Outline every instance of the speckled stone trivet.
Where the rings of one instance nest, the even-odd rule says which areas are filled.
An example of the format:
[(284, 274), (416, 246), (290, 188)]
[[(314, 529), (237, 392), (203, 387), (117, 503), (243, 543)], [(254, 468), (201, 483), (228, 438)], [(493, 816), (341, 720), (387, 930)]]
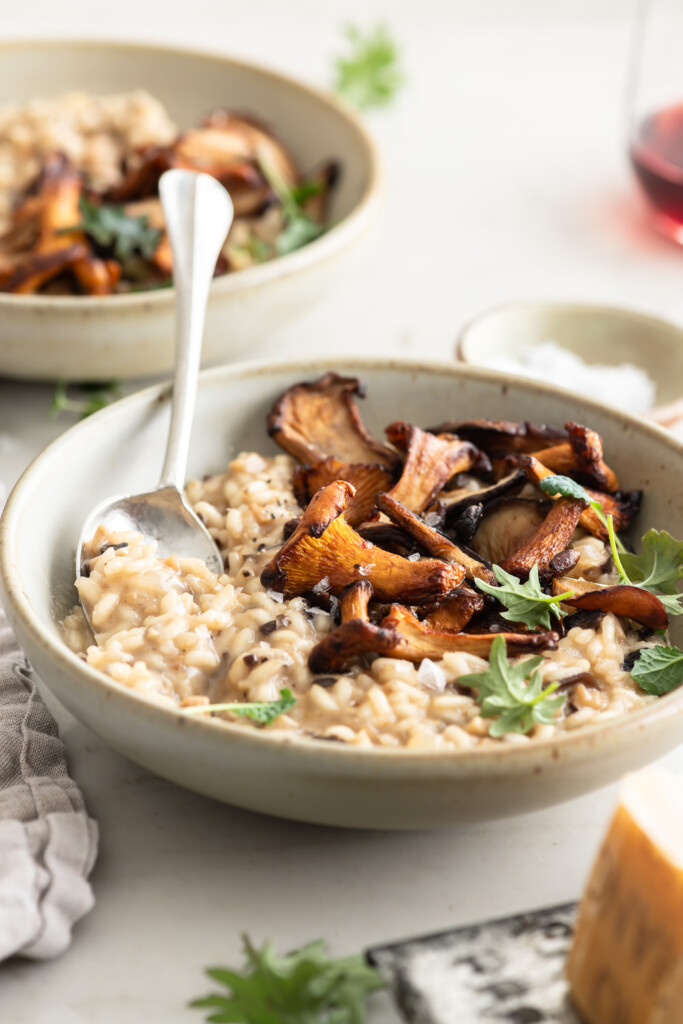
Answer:
[(568, 904), (462, 928), (370, 950), (367, 956), (384, 977), (409, 1024), (493, 1024), (500, 1021), (515, 1024), (536, 1024), (541, 1021), (556, 1024), (580, 1024), (580, 1020), (569, 1004), (564, 968), (571, 941), (576, 905)]

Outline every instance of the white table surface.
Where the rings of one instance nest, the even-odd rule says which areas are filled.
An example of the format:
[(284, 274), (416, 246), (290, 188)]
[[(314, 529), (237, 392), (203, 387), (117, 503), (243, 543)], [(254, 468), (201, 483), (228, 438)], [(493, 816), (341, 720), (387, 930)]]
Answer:
[[(194, 1), (189, 5), (121, 0), (116, 5), (36, 0), (3, 12), (4, 34), (155, 39), (199, 46), (260, 60), (324, 86), (342, 22), (386, 19), (404, 46), (409, 84), (394, 108), (367, 118), (384, 154), (389, 185), (385, 214), (371, 251), (350, 286), (327, 297), (302, 320), (268, 339), (263, 351), (288, 356), (356, 351), (447, 358), (461, 323), (482, 308), (511, 299), (545, 297), (620, 303), (677, 319), (683, 319), (683, 253), (650, 233), (625, 160), (622, 125), (630, 7), (617, 0), (480, 0), (416, 0), (324, 2), (313, 0)], [(354, 833), (279, 822), (210, 802), (148, 774), (116, 754), (47, 697), (58, 719), (74, 774), (101, 829), (101, 852), (92, 877), (97, 907), (76, 929), (72, 949), (54, 963), (13, 962), (0, 966), (0, 1020), (5, 1024), (182, 1024), (203, 1019), (186, 1001), (209, 990), (200, 973), (205, 965), (236, 962), (241, 931), (259, 941), (270, 935), (283, 950), (323, 935), (339, 955), (376, 943), (577, 897), (614, 801), (613, 786), (556, 809), (492, 824), (419, 834)], [(52, 388), (0, 381), (0, 479), (9, 486), (34, 454), (70, 423), (47, 419)], [(378, 998), (369, 1024), (397, 1021), (387, 999)], [(683, 771), (683, 747), (665, 762)]]

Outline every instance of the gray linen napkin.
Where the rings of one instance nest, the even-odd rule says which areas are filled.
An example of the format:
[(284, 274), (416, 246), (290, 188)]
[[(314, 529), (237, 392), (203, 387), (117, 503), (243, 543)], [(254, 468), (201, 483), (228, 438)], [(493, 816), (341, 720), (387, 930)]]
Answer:
[(88, 877), (96, 858), (98, 837), (97, 824), (88, 817), (81, 792), (69, 776), (63, 744), (59, 741), (56, 724), (38, 693), (28, 665), (12, 633), (0, 605), (0, 961), (13, 955), (46, 960), (63, 952), (70, 943), (72, 925), (93, 906), (94, 900)]

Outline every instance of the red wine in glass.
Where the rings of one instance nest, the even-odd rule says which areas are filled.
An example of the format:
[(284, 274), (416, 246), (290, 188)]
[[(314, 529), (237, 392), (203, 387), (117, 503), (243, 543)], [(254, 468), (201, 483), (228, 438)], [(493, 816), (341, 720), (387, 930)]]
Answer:
[(635, 131), (630, 151), (631, 160), (638, 179), (653, 209), (652, 219), (655, 227), (664, 235), (683, 245), (683, 102), (659, 110), (645, 118)]

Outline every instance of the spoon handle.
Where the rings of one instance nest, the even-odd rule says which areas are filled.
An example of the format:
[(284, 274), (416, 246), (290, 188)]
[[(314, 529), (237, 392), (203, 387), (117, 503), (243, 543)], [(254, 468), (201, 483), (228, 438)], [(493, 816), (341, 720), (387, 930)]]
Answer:
[(184, 484), (195, 401), (207, 302), (216, 262), (231, 225), (234, 213), (230, 196), (220, 183), (209, 175), (174, 168), (162, 175), (158, 186), (173, 257), (173, 278), (176, 302), (176, 348), (171, 420), (166, 452), (159, 487), (172, 486), (181, 491)]

